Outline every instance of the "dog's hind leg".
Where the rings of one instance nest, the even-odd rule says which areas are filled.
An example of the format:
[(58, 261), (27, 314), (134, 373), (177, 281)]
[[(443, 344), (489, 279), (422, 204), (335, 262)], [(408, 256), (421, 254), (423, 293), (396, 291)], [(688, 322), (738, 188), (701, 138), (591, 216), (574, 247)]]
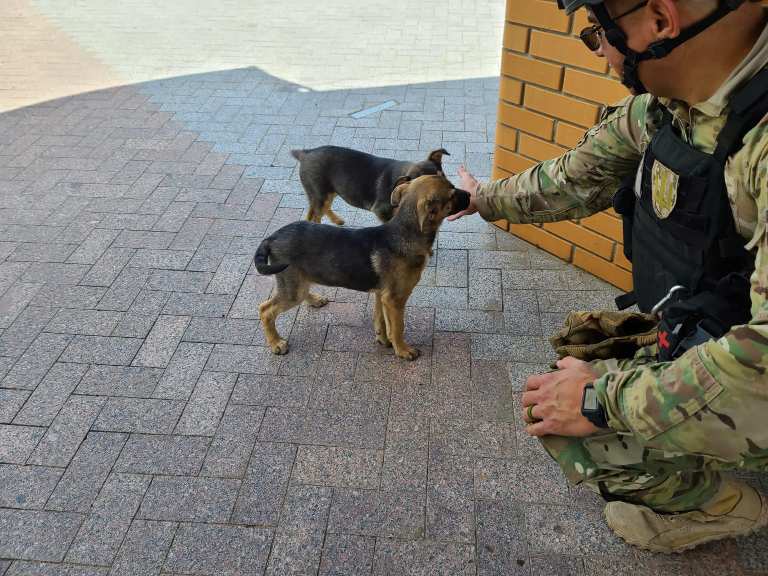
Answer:
[(328, 299), (322, 296), (315, 294), (311, 292), (308, 292), (305, 300), (307, 304), (315, 308), (319, 308), (324, 306), (328, 303)]
[(280, 314), (300, 304), (306, 296), (308, 286), (302, 286), (301, 280), (294, 278), (287, 278), (285, 273), (276, 275), (276, 286), (275, 291), (271, 298), (259, 305), (259, 314), (267, 343), (273, 353), (280, 355), (288, 353), (288, 342), (281, 338), (275, 326), (275, 321)]
[(414, 360), (419, 357), (421, 351), (408, 345), (404, 339), (404, 312), (407, 296), (405, 298), (397, 296), (384, 289), (381, 298), (388, 332), (388, 336), (394, 347), (396, 356), (409, 360)]
[(344, 225), (345, 221), (334, 212), (331, 207), (336, 194), (332, 191), (327, 197), (323, 205), (322, 212), (335, 224), (339, 226)]
[(383, 306), (381, 300), (381, 295), (379, 291), (375, 291), (374, 321), (374, 325), (377, 343), (391, 348), (392, 344), (388, 336), (385, 316), (383, 310)]

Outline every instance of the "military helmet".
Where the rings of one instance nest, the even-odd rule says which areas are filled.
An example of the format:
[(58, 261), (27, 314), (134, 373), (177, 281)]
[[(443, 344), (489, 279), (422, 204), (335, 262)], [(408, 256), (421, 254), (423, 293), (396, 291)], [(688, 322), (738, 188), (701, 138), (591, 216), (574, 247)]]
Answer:
[(570, 15), (581, 7), (589, 5), (595, 5), (603, 3), (604, 0), (557, 0), (560, 9), (565, 9), (566, 14)]

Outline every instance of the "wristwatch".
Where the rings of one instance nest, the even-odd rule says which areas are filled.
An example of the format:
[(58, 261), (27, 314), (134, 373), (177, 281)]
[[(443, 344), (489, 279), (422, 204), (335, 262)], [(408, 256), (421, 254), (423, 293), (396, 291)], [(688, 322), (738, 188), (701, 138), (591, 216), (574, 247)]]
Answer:
[(585, 386), (582, 399), (581, 411), (582, 415), (588, 419), (592, 424), (599, 428), (609, 428), (606, 415), (604, 408), (599, 402), (597, 394), (593, 384), (591, 383)]

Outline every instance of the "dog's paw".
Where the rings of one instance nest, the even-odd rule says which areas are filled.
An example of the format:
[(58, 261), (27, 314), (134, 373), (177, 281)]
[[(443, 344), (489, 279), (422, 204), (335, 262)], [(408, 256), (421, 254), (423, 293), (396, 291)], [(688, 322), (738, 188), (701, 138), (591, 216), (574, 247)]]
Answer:
[(307, 299), (308, 304), (315, 308), (319, 308), (325, 306), (329, 301), (327, 298), (310, 293)]
[(407, 347), (400, 350), (396, 351), (397, 356), (404, 359), (409, 360), (414, 360), (418, 358), (421, 353), (417, 348)]
[(270, 346), (273, 353), (277, 355), (283, 355), (287, 353), (289, 348), (287, 340), (280, 339), (275, 343)]
[(377, 332), (376, 337), (376, 342), (380, 345), (381, 345), (385, 347), (392, 347), (392, 344), (390, 340), (383, 334), (378, 334)]

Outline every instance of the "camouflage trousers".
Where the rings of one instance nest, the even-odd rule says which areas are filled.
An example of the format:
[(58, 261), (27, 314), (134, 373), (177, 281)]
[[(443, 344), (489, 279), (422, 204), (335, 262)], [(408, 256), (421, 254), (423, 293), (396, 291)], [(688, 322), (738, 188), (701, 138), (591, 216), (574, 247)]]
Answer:
[[(750, 439), (749, 430), (738, 430), (732, 417), (744, 411), (740, 410), (743, 398), (724, 389), (701, 409), (674, 426), (650, 439), (641, 439), (630, 433), (606, 432), (583, 438), (548, 436), (540, 439), (544, 447), (557, 462), (571, 483), (582, 483), (609, 500), (620, 500), (647, 506), (659, 512), (680, 512), (698, 509), (715, 495), (722, 480), (721, 471), (735, 468), (768, 470), (768, 449), (757, 447)], [(633, 358), (624, 360), (595, 360), (591, 365), (600, 376), (608, 371), (625, 370), (655, 361), (656, 346), (650, 346), (639, 350)], [(762, 421), (753, 423), (754, 429), (765, 427)]]

